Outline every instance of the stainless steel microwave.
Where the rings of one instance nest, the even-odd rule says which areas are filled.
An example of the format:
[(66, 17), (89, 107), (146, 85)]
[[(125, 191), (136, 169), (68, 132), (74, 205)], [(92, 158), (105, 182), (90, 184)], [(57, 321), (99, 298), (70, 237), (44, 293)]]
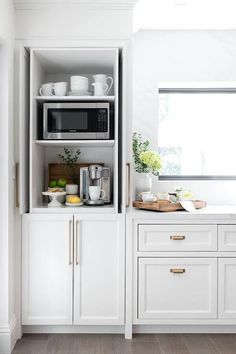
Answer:
[(44, 103), (43, 108), (43, 139), (56, 140), (72, 140), (89, 139), (93, 140), (102, 139), (112, 139), (110, 112), (110, 104), (108, 103), (97, 102), (93, 103), (80, 103), (69, 102), (65, 103)]

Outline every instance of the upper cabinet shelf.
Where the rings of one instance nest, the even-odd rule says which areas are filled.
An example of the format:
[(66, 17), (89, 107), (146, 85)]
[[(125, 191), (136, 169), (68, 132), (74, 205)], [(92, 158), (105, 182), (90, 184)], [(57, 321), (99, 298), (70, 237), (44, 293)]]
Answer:
[(115, 96), (35, 96), (35, 99), (40, 102), (50, 101), (52, 102), (61, 101), (59, 102), (66, 101), (72, 102), (70, 101), (77, 101), (75, 102), (82, 101), (80, 102), (88, 101), (92, 102), (93, 101), (99, 102), (103, 101), (110, 102), (114, 102), (115, 98)]

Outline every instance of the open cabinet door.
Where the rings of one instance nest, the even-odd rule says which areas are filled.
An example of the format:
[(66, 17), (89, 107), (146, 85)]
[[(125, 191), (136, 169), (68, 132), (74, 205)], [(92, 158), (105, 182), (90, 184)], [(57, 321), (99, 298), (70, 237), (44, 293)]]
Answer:
[(29, 208), (29, 98), (30, 76), (30, 58), (29, 54), (25, 48), (21, 46), (19, 53), (19, 57), (18, 78), (19, 76), (18, 95), (19, 102), (18, 106), (19, 128), (19, 161), (17, 175), (18, 175), (17, 182), (18, 185), (17, 196), (19, 210), (21, 215), (28, 212)]

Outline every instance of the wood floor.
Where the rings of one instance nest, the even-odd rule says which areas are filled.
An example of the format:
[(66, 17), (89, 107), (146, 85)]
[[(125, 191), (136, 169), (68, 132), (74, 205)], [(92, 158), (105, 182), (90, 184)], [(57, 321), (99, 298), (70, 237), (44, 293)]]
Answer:
[(141, 335), (135, 335), (133, 340), (125, 340), (123, 335), (81, 334), (42, 334), (34, 335), (24, 335), (22, 339), (17, 342), (13, 354), (236, 354), (236, 334), (163, 334)]

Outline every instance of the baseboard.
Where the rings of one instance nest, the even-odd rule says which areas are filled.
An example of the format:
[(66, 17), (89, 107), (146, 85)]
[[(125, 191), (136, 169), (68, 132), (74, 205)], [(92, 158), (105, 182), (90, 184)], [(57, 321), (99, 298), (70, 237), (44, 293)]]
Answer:
[(125, 328), (124, 326), (120, 325), (121, 326), (117, 326), (111, 325), (112, 326), (104, 325), (91, 325), (87, 326), (83, 325), (79, 326), (74, 325), (62, 326), (50, 326), (30, 325), (26, 325), (22, 327), (23, 333), (81, 333), (102, 334), (124, 334)]
[(18, 338), (19, 338), (19, 329), (17, 325), (17, 321), (15, 316), (13, 316), (11, 320), (10, 325), (5, 327), (0, 327), (0, 354), (10, 354), (12, 351)]
[(133, 328), (133, 333), (141, 334), (142, 333), (236, 333), (236, 325), (134, 325)]

